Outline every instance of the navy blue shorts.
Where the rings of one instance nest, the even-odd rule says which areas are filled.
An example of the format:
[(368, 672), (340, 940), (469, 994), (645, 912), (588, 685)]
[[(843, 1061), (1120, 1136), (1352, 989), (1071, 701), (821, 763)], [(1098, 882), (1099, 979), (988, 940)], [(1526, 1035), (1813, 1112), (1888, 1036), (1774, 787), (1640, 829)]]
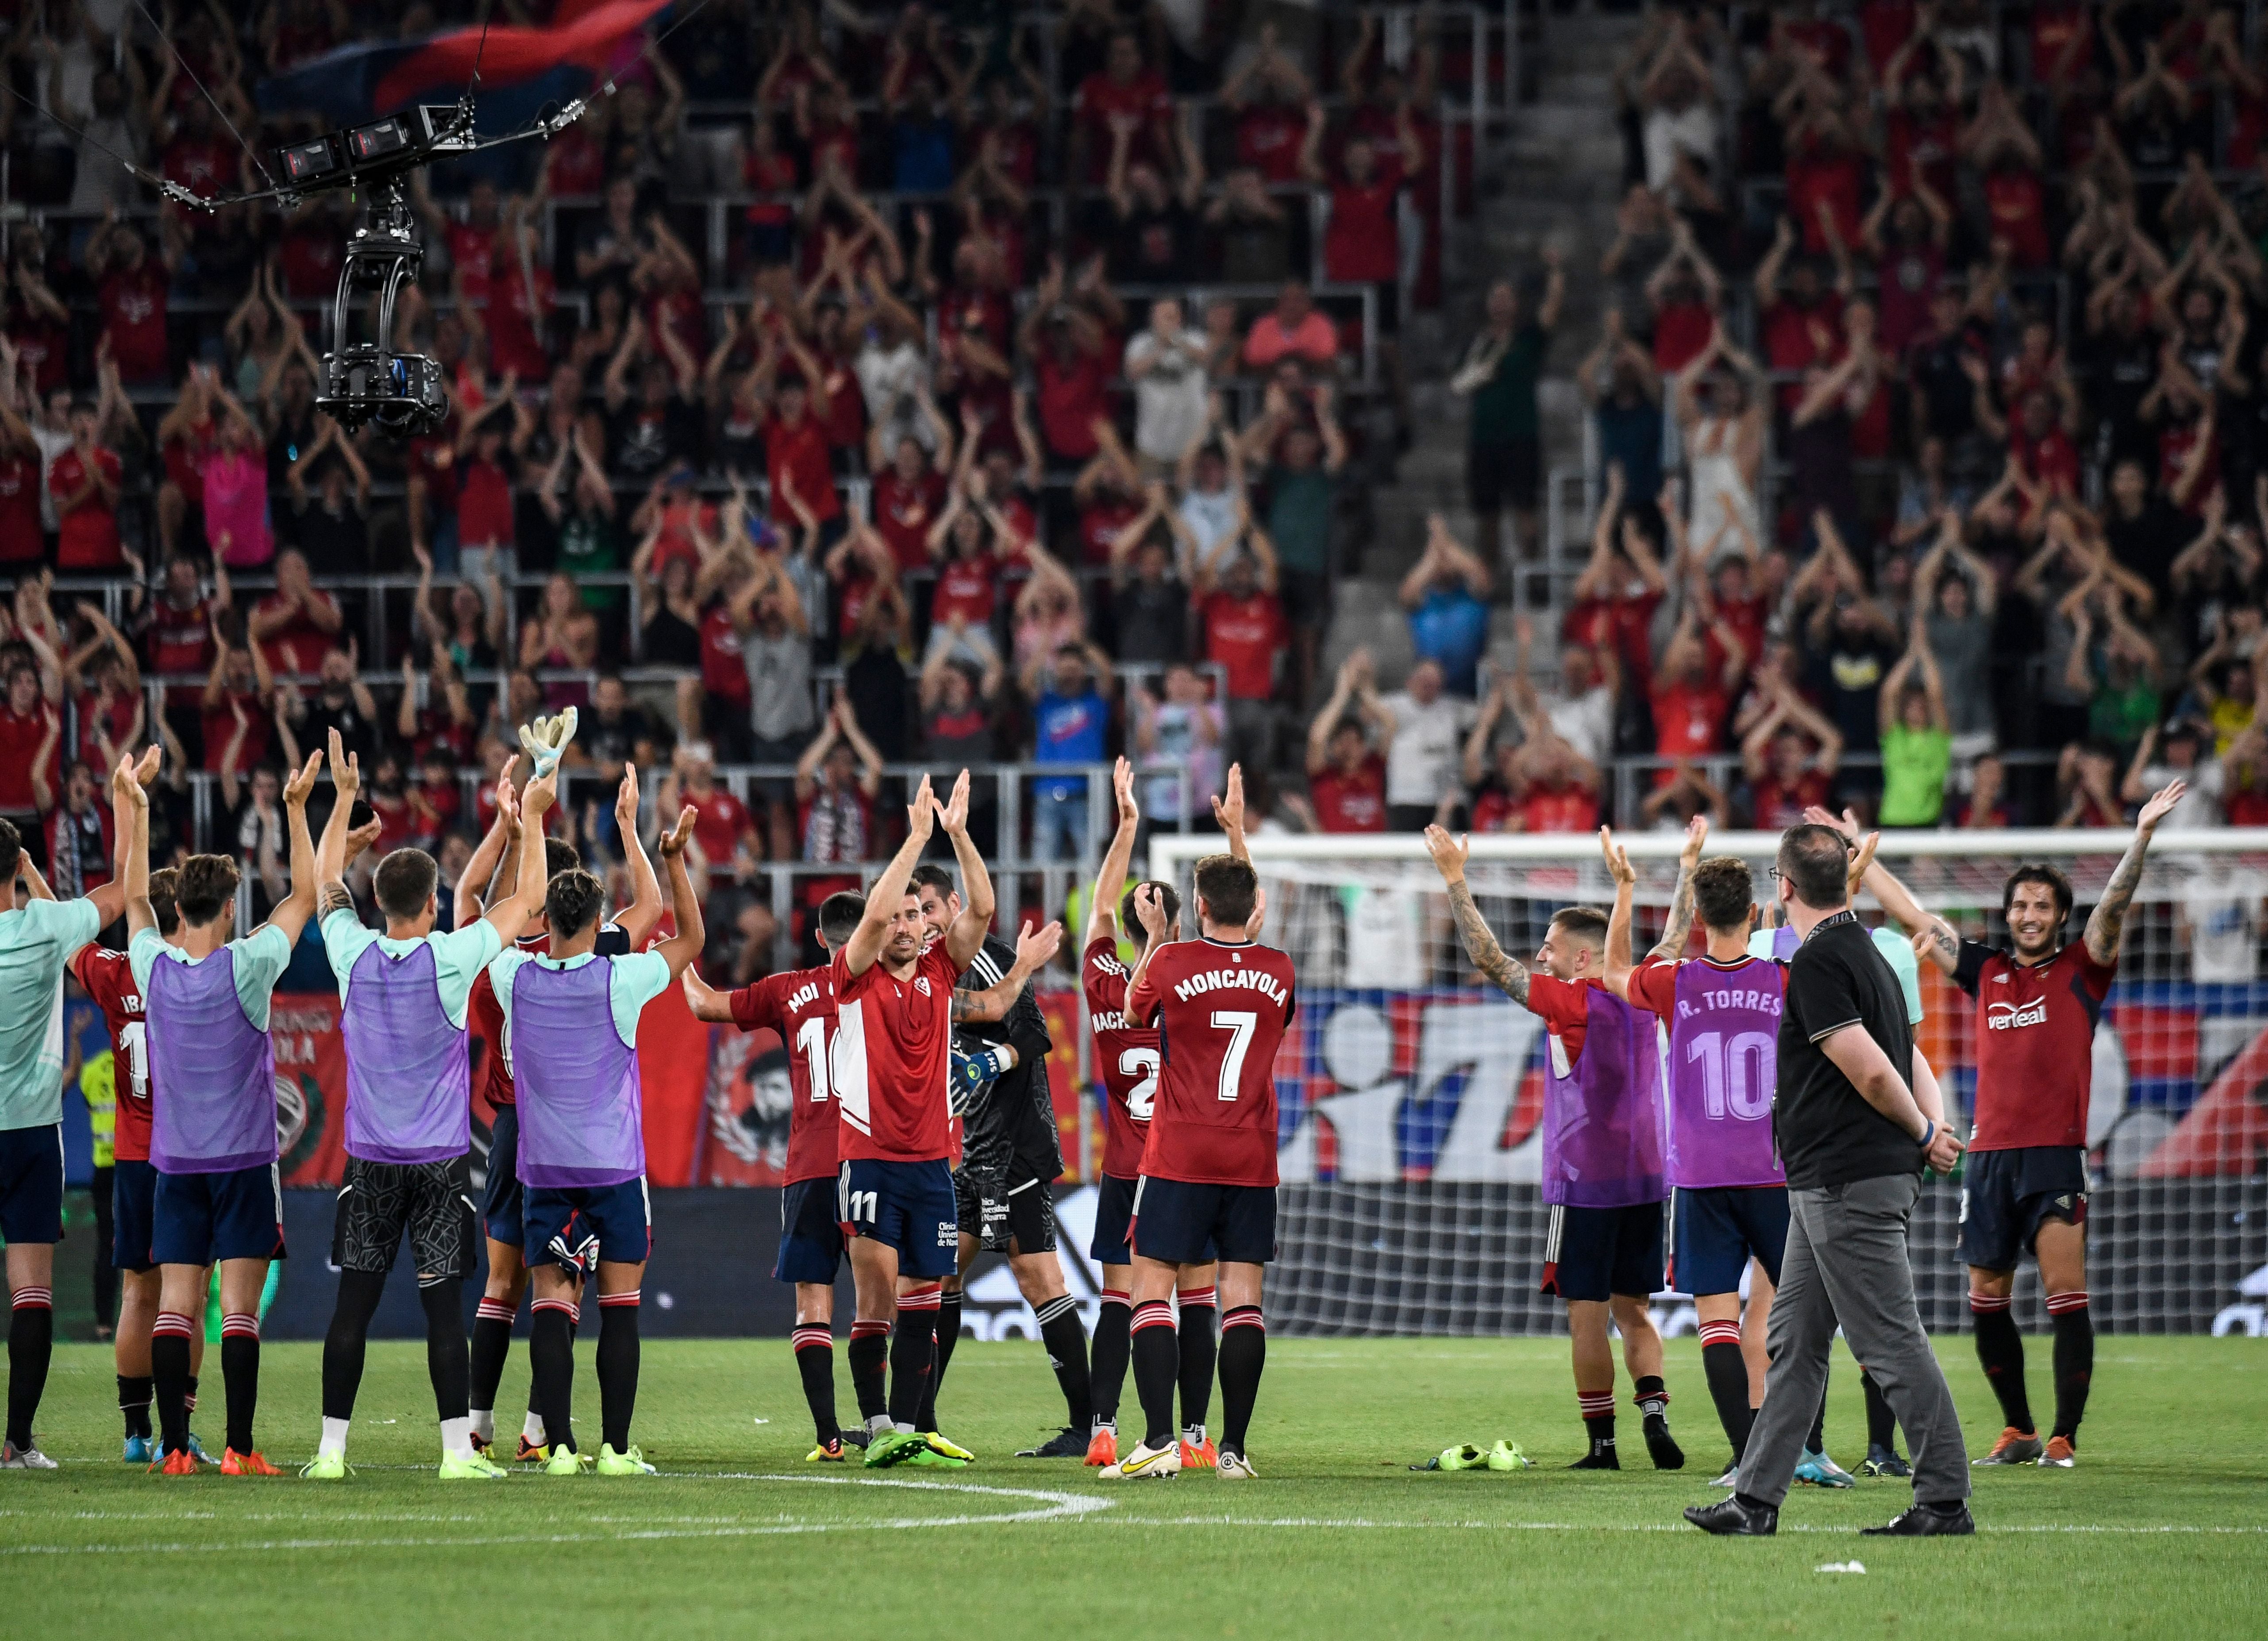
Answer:
[(516, 1106), (503, 1106), (496, 1108), (487, 1159), (482, 1215), (485, 1236), (496, 1241), (518, 1247), (524, 1242), (524, 1193), (516, 1174), (518, 1125)]
[(150, 1255), (156, 1264), (207, 1265), (231, 1259), (283, 1259), (285, 1253), (278, 1167), (272, 1164), (226, 1172), (197, 1174), (158, 1174), (154, 1188)]
[(2033, 1250), (2041, 1225), (2052, 1218), (2083, 1226), (2090, 1183), (2083, 1151), (2075, 1147), (2032, 1147), (1970, 1152), (1965, 1159), (1961, 1203), (1960, 1256), (1967, 1265), (1997, 1272), (2014, 1271), (2023, 1254)]
[(114, 1240), (113, 1263), (117, 1269), (142, 1274), (154, 1268), (151, 1248), (154, 1223), (154, 1196), (158, 1176), (154, 1166), (145, 1160), (118, 1159), (114, 1166)]
[(61, 1126), (59, 1122), (0, 1131), (0, 1238), (11, 1244), (53, 1244), (61, 1241), (64, 1166)]
[(897, 1251), (900, 1276), (943, 1277), (957, 1270), (960, 1227), (955, 1192), (949, 1164), (943, 1159), (919, 1162), (867, 1159), (847, 1160), (839, 1165), (836, 1213), (846, 1238), (868, 1237)]
[(1606, 1301), (1614, 1296), (1646, 1298), (1663, 1288), (1663, 1206), (1658, 1203), (1603, 1208), (1551, 1205), (1540, 1291), (1572, 1301)]
[(835, 1179), (821, 1176), (791, 1182), (784, 1190), (781, 1201), (781, 1241), (773, 1275), (775, 1280), (792, 1284), (833, 1284), (844, 1253), (844, 1240), (837, 1211), (837, 1186)]
[(523, 1208), (523, 1257), (527, 1267), (557, 1263), (593, 1272), (598, 1262), (642, 1263), (649, 1258), (652, 1246), (651, 1217), (645, 1181), (642, 1178), (608, 1185), (576, 1188), (526, 1188)]
[(1753, 1255), (1774, 1285), (1778, 1286), (1789, 1222), (1788, 1196), (1785, 1185), (1753, 1187), (1679, 1188), (1674, 1191), (1670, 1207), (1671, 1264), (1667, 1279), (1675, 1291), (1695, 1296), (1739, 1293), (1742, 1277)]
[(1137, 1181), (1128, 1235), (1130, 1247), (1142, 1257), (1180, 1266), (1215, 1262), (1266, 1264), (1276, 1257), (1276, 1187), (1189, 1182), (1144, 1175)]

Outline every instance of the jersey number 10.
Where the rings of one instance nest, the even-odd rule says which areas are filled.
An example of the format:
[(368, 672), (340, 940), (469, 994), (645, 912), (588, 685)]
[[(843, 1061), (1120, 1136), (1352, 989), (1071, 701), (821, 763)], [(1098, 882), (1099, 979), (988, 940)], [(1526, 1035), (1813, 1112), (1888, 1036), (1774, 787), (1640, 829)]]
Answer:
[(1776, 1040), (1771, 1034), (1751, 1032), (1736, 1034), (1727, 1041), (1722, 1033), (1699, 1034), (1687, 1041), (1686, 1063), (1701, 1066), (1705, 1115), (1712, 1120), (1722, 1120), (1729, 1115), (1742, 1121), (1768, 1117), (1771, 1107), (1776, 1071)]

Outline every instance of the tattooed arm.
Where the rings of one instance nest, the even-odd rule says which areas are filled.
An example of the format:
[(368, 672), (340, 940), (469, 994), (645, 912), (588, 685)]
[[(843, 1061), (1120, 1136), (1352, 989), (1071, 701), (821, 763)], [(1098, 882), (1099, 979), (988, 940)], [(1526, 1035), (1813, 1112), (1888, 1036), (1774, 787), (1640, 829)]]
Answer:
[(1705, 813), (1696, 815), (1689, 823), (1687, 838), (1679, 857), (1679, 870), (1663, 934), (1648, 954), (1647, 961), (1675, 960), (1681, 956), (1687, 943), (1695, 913), (1694, 876), (1707, 835), (1708, 820)]
[(2116, 962), (2121, 942), (2124, 921), (2139, 882), (2155, 827), (2186, 793), (2186, 784), (2177, 780), (2159, 791), (2141, 807), (2133, 837), (2088, 922), (2083, 938), (2088, 953), (2098, 965), (2108, 966)]
[(1476, 968), (1515, 1002), (1528, 1004), (1531, 975), (1526, 967), (1504, 953), (1476, 907), (1463, 877), (1469, 843), (1452, 837), (1444, 828), (1429, 825), (1425, 833), (1427, 846), (1447, 884), (1448, 896), (1466, 951)]

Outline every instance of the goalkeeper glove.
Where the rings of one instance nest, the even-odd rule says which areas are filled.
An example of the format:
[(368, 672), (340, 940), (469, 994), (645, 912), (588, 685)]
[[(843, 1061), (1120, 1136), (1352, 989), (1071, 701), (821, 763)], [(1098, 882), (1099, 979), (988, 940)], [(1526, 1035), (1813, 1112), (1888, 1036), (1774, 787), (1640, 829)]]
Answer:
[(1005, 1045), (993, 1045), (968, 1054), (957, 1049), (952, 1055), (954, 1112), (965, 1111), (982, 1092), (1011, 1067), (1012, 1053)]

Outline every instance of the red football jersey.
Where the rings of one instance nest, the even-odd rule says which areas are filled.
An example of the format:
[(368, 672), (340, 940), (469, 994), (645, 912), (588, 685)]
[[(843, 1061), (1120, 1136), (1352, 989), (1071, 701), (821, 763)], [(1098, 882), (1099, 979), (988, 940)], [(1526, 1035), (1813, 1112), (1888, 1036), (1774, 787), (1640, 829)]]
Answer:
[(1278, 1182), (1278, 1111), (1273, 1068), (1279, 1043), (1295, 1012), (1295, 975), (1289, 954), (1275, 948), (1204, 938), (1171, 944), (1157, 953), (1128, 998), (1125, 1012), (1130, 1021), (1156, 1024), (1164, 1063), (1141, 1171), (1146, 1175), (1193, 1182), (1274, 1187)]
[(788, 1054), (792, 1099), (785, 1182), (834, 1176), (837, 1166), (837, 1124), (833, 1100), (831, 1056), (837, 1020), (832, 968), (824, 966), (770, 975), (732, 993), (729, 1000), (734, 1024), (744, 1033), (767, 1027), (777, 1032)]
[(149, 1155), (151, 1113), (144, 1006), (126, 953), (89, 945), (70, 960), (71, 974), (101, 1010), (114, 1043), (115, 1091), (114, 1152), (115, 1160), (147, 1161)]
[(2093, 1036), (2117, 967), (2095, 963), (2081, 940), (2072, 941), (2046, 963), (2025, 967), (2006, 953), (1964, 939), (1955, 979), (1977, 1004), (1975, 1130), (1968, 1148), (1972, 1152), (2039, 1147), (2084, 1147), (2091, 1090)]
[(905, 980), (895, 978), (879, 961), (856, 976), (850, 974), (845, 954), (837, 953), (831, 966), (839, 1019), (832, 1061), (840, 1119), (840, 1156), (846, 1160), (931, 1161), (952, 1155), (948, 1086), (952, 990), (964, 967), (953, 961), (941, 940), (931, 943)]
[(1091, 1018), (1094, 1063), (1108, 1095), (1109, 1114), (1102, 1171), (1112, 1177), (1130, 1180), (1139, 1176), (1161, 1065), (1160, 1036), (1157, 1029), (1133, 1027), (1124, 1014), (1129, 974), (1117, 957), (1116, 941), (1100, 937), (1087, 946), (1082, 963), (1083, 996)]

